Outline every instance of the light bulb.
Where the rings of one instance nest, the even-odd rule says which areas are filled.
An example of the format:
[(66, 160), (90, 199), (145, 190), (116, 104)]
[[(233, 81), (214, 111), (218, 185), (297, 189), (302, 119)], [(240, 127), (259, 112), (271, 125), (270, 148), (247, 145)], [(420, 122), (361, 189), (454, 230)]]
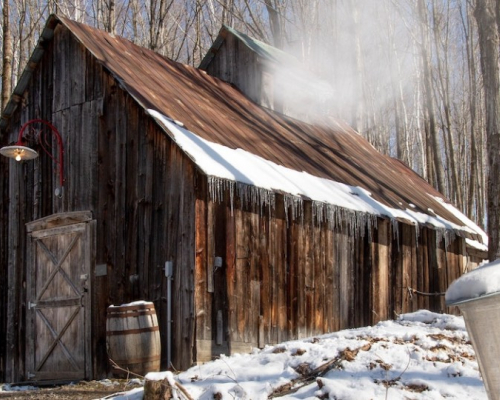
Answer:
[(21, 154), (20, 152), (16, 154), (15, 160), (17, 161), (21, 161), (22, 157), (21, 158)]

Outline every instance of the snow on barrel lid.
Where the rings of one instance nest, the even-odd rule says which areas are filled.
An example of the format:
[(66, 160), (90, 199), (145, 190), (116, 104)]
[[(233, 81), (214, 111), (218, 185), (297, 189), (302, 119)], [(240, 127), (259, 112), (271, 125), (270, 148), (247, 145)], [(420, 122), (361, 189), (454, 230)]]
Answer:
[(451, 283), (446, 293), (445, 297), (447, 305), (452, 305), (461, 302), (500, 292), (500, 259), (487, 264), (485, 264), (472, 271), (465, 274)]

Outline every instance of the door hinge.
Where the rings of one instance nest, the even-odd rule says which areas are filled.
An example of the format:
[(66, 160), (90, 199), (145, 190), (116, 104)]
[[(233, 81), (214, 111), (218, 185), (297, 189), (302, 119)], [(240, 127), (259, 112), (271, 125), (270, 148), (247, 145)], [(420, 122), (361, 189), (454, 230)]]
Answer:
[(36, 307), (37, 305), (36, 303), (28, 302), (28, 309), (31, 310), (31, 309)]
[(36, 375), (34, 373), (28, 372), (27, 375), (27, 379), (30, 379), (35, 378)]

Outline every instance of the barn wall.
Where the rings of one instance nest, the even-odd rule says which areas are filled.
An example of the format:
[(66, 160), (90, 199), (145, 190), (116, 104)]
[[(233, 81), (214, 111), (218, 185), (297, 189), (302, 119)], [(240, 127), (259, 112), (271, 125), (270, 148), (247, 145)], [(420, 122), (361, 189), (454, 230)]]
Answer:
[[(8, 185), (8, 177), (9, 165), (8, 161), (4, 156), (0, 163), (0, 170), (4, 172), (0, 174), (0, 192), (2, 197), (0, 204), (0, 332), (6, 332), (7, 315), (7, 310), (6, 306), (7, 302), (7, 293), (8, 289), (7, 282), (8, 271), (7, 267), (8, 263), (8, 254), (7, 250), (8, 236), (8, 212), (9, 208)], [(5, 340), (0, 340), (0, 382), (5, 382), (5, 376), (6, 344)]]
[(327, 114), (328, 110), (325, 100), (322, 100), (329, 88), (324, 82), (316, 78), (308, 72), (290, 54), (290, 63), (274, 61), (271, 57), (267, 58), (259, 56), (257, 52), (250, 49), (239, 39), (228, 31), (223, 31), (224, 39), (218, 48), (210, 50), (214, 53), (209, 63), (203, 67), (209, 75), (219, 78), (234, 85), (249, 98), (260, 105), (308, 123), (314, 123)]
[(21, 124), (33, 118), (41, 118), (52, 122), (62, 135), (65, 149), (65, 184), (62, 199), (53, 195), (59, 181), (52, 162), (45, 154), (34, 161), (18, 164), (10, 160), (9, 181), (8, 236), (6, 245), (8, 262), (7, 281), (0, 281), (0, 285), (7, 285), (6, 338), (6, 381), (24, 380), (24, 355), (25, 320), (26, 240), (25, 223), (59, 212), (91, 210), (97, 225), (96, 250), (95, 258), (98, 274), (93, 279), (93, 334), (94, 370), (96, 378), (108, 374), (105, 340), (106, 310), (108, 306), (139, 300), (153, 301), (158, 315), (163, 349), (162, 360), (166, 368), (166, 278), (163, 270), (166, 261), (172, 261), (174, 266), (173, 297), (173, 366), (180, 369), (190, 366), (192, 361), (194, 323), (193, 314), (193, 299), (195, 172), (194, 165), (118, 85), (87, 50), (79, 44), (65, 27), (57, 25), (53, 41), (45, 42), (46, 50), (32, 77), (21, 106), (11, 120), (7, 141), (14, 141)]
[(214, 57), (206, 69), (208, 74), (216, 77), (233, 84), (248, 97), (259, 105), (278, 111), (282, 111), (282, 107), (276, 98), (274, 98), (274, 80), (272, 75), (267, 68), (263, 68), (265, 61), (258, 57), (259, 56), (233, 35), (226, 32), (226, 36), (224, 41)]
[[(446, 248), (444, 239), (437, 240), (435, 231), (423, 227), (418, 232), (413, 226), (381, 219), (373, 226), (358, 230), (351, 228), (347, 221), (336, 225), (333, 229), (328, 223), (314, 220), (310, 202), (304, 202), (303, 210), (295, 219), (291, 208), (285, 213), (283, 199), (278, 197), (274, 209), (241, 203), (239, 199), (233, 200), (233, 211), (230, 205), (231, 201), (226, 194), (225, 201), (221, 202), (199, 197), (197, 209), (196, 320), (197, 361), (206, 361), (220, 354), (248, 351), (252, 348), (354, 327), (366, 326), (423, 308), (439, 312), (455, 312), (445, 306), (444, 296), (430, 295), (445, 292), (449, 284), (464, 272), (465, 252), (464, 239), (457, 237)], [(222, 267), (214, 269), (214, 259), (218, 256), (223, 257)]]

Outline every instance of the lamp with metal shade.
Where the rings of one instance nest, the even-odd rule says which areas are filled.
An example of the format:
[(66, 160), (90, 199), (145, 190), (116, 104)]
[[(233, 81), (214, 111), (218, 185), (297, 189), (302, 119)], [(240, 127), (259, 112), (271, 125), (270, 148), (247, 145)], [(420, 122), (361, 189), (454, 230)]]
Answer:
[[(50, 123), (41, 119), (34, 119), (25, 123), (20, 129), (18, 139), (16, 144), (7, 146), (0, 148), (0, 154), (6, 157), (12, 158), (19, 162), (26, 160), (32, 160), (38, 157), (39, 153), (35, 150), (25, 145), (26, 141), (24, 135), (26, 129), (36, 124), (41, 124), (48, 128), (48, 130), (39, 129), (36, 134), (35, 140), (37, 140), (43, 150), (51, 158), (58, 168), (60, 188), (56, 189), (56, 195), (61, 196), (64, 183), (64, 150), (61, 136), (56, 128)], [(49, 142), (45, 136), (47, 131), (55, 136), (58, 150), (58, 154), (57, 159), (47, 148)]]
[(15, 144), (17, 145), (1, 147), (0, 154), (9, 158), (13, 158), (17, 161), (29, 160), (34, 159), (38, 157), (38, 153), (34, 150), (28, 147)]

